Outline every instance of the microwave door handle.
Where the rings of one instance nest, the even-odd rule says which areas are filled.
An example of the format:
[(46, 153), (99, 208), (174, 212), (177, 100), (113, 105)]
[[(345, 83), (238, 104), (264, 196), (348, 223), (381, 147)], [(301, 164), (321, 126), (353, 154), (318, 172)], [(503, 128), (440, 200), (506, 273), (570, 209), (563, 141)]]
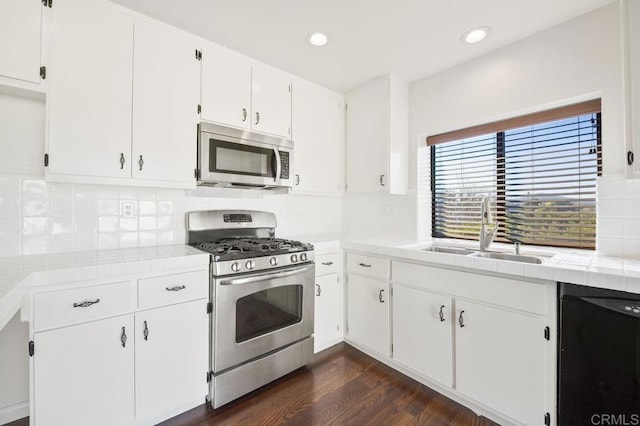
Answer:
[(275, 170), (274, 181), (276, 182), (280, 179), (281, 169), (281, 160), (279, 152), (277, 148), (274, 148), (274, 158), (276, 159), (275, 164)]

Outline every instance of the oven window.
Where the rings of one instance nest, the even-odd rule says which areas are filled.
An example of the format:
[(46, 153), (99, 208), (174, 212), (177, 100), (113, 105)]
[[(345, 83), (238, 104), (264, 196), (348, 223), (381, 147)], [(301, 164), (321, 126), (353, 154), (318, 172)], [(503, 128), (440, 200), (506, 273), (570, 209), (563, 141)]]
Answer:
[(288, 285), (265, 290), (238, 299), (236, 303), (236, 342), (240, 343), (245, 341), (291, 325), (300, 322), (302, 317), (302, 299), (303, 289), (302, 285)]
[(210, 172), (230, 173), (244, 175), (267, 177), (274, 177), (275, 163), (275, 157), (273, 149), (264, 148), (210, 139), (210, 151), (209, 168)]

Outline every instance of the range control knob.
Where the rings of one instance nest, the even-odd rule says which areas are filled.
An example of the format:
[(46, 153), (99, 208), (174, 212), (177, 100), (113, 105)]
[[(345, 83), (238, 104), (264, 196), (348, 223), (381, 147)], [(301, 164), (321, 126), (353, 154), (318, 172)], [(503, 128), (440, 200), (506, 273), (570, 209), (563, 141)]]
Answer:
[(292, 263), (296, 263), (298, 260), (298, 256), (296, 254), (292, 254), (290, 258)]
[(270, 260), (270, 264), (273, 266), (277, 266), (278, 264), (278, 259), (276, 257), (272, 257)]
[(232, 271), (237, 272), (240, 270), (240, 264), (237, 262), (233, 262), (231, 266)]
[(307, 261), (308, 257), (307, 259), (307, 255), (306, 253), (302, 253), (300, 256), (300, 260), (303, 261)]
[(247, 262), (246, 260), (245, 267), (249, 270), (250, 270), (254, 269), (255, 265), (255, 262), (252, 260), (248, 260)]

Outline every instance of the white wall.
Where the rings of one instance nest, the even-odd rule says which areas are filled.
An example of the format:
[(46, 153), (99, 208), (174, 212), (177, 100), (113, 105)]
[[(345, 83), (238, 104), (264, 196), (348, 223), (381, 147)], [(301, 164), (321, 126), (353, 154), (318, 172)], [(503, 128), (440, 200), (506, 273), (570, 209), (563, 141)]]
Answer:
[(613, 209), (605, 206), (613, 203), (620, 208), (629, 204), (640, 204), (640, 194), (637, 183), (624, 180), (625, 160), (624, 103), (622, 77), (621, 36), (618, 5), (615, 3), (458, 66), (413, 83), (410, 90), (410, 136), (412, 144), (411, 178), (425, 202), (419, 205), (418, 214), (420, 225), (425, 221), (427, 225), (414, 231), (419, 235), (429, 235), (429, 156), (424, 137), (432, 135), (598, 97), (602, 98), (603, 144), (603, 177), (599, 180), (597, 245), (598, 252), (640, 258), (640, 226), (631, 209)]

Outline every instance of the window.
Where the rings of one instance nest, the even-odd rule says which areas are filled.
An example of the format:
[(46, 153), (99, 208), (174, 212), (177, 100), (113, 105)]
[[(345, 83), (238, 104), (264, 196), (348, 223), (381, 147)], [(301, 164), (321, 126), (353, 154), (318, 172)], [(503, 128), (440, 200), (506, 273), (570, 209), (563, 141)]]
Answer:
[(601, 172), (601, 123), (600, 100), (596, 100), (548, 111), (430, 137), (426, 140), (431, 149), (432, 237), (478, 240), (481, 219), (480, 206), (482, 198), (490, 197), (494, 219), (499, 225), (496, 241), (538, 245), (595, 249), (596, 221), (596, 181)]

